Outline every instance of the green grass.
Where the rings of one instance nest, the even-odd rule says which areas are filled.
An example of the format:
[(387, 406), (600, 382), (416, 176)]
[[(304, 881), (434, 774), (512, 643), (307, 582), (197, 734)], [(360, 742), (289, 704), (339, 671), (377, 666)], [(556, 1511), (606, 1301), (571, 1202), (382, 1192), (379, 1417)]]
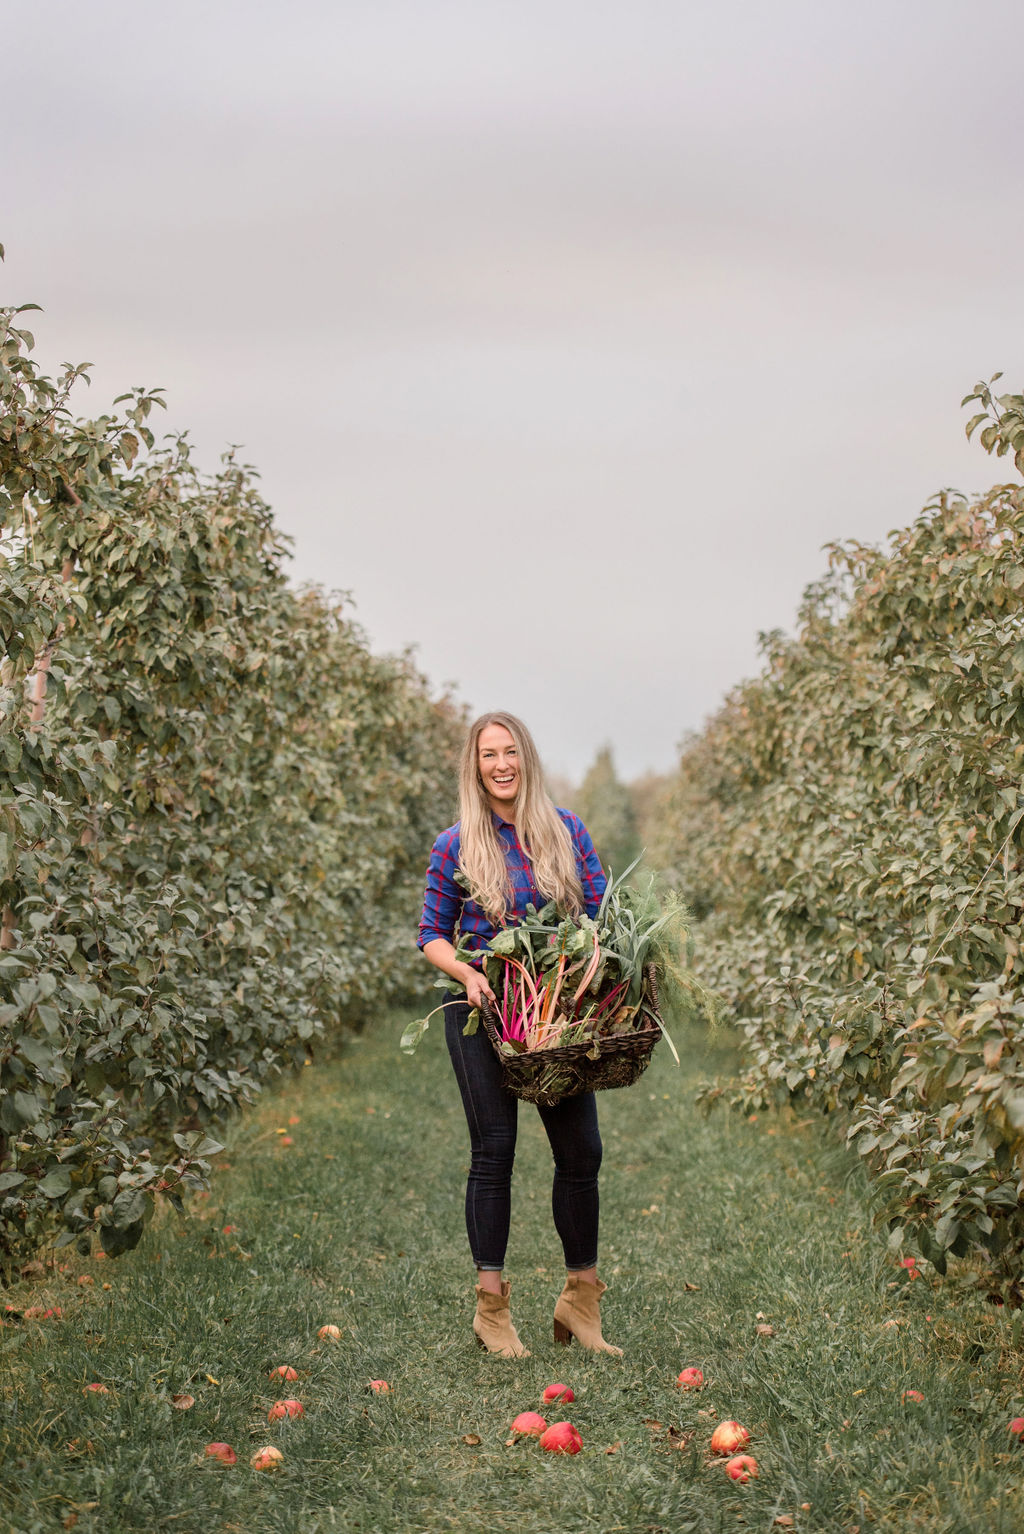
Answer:
[[(636, 1087), (602, 1095), (604, 1331), (626, 1357), (598, 1357), (552, 1343), (551, 1308), (561, 1285), (560, 1253), (550, 1220), (550, 1155), (535, 1110), (522, 1106), (510, 1256), (515, 1321), (533, 1357), (511, 1362), (480, 1353), (472, 1340), (473, 1282), (461, 1215), (468, 1144), (443, 1041), (432, 1029), (413, 1060), (398, 1053), (399, 1018), (350, 1045), (339, 1062), (308, 1069), (241, 1123), (210, 1196), (188, 1220), (160, 1219), (137, 1252), (117, 1262), (86, 1262), (7, 1297), (19, 1303), (60, 1303), (64, 1319), (3, 1328), (0, 1527), (24, 1534), (74, 1527), (81, 1534), (153, 1531), (312, 1534), (330, 1530), (651, 1534), (775, 1527), (780, 1515), (802, 1530), (1018, 1531), (1024, 1523), (1024, 1449), (1010, 1444), (1005, 1425), (1024, 1405), (1012, 1319), (948, 1282), (907, 1279), (870, 1226), (859, 1173), (819, 1126), (795, 1124), (789, 1115), (702, 1120), (692, 1105), (695, 1080), (709, 1064), (700, 1034), (686, 1038), (681, 1072), (663, 1047)], [(545, 1455), (532, 1440), (508, 1446), (508, 1424), (554, 1379), (569, 1382), (577, 1398), (566, 1411), (585, 1441), (576, 1458)], [(712, 1427), (724, 1416), (748, 1425), (761, 1478), (739, 1488), (706, 1453)], [(268, 1428), (265, 1413), (276, 1395), (296, 1394), (307, 1406), (302, 1421)], [(286, 1462), (276, 1475), (253, 1472), (247, 1457), (265, 1442), (280, 1446)], [(701, 1365), (710, 1382), (700, 1395), (676, 1391), (674, 1376), (688, 1364)], [(201, 1459), (207, 1440), (231, 1441), (241, 1462), (231, 1469)], [(276, 1391), (266, 1374), (279, 1361), (298, 1368), (300, 1381)], [(319, 1344), (315, 1332), (327, 1320), (343, 1328), (341, 1345)], [(391, 1381), (389, 1397), (368, 1392), (371, 1377)], [(111, 1394), (84, 1397), (83, 1384), (102, 1380)], [(186, 1391), (194, 1408), (175, 1411), (168, 1398)], [(923, 1405), (900, 1404), (905, 1388), (922, 1390)]]

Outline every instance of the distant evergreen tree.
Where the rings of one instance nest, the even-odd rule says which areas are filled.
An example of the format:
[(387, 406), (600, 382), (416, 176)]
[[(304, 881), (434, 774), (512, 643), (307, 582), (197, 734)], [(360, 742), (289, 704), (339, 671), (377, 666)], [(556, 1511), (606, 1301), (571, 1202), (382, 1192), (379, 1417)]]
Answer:
[(592, 837), (603, 866), (619, 876), (640, 852), (635, 809), (629, 788), (618, 779), (614, 764), (611, 747), (606, 745), (599, 750), (576, 795), (574, 807), (583, 819)]

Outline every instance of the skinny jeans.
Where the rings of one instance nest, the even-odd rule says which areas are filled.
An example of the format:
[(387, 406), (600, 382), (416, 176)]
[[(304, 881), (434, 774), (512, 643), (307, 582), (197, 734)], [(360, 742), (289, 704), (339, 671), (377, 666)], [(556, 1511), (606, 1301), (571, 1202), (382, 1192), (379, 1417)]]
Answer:
[[(500, 1272), (504, 1266), (511, 1216), (511, 1184), (516, 1144), (519, 1100), (504, 1086), (500, 1063), (482, 1025), (468, 1038), (463, 1032), (470, 1010), (465, 1000), (446, 994), (446, 1041), (459, 1086), (470, 1134), (471, 1158), (465, 1198), (466, 1227), (473, 1261), (478, 1269)], [(553, 1155), (552, 1213), (568, 1271), (584, 1270), (597, 1265), (599, 1209), (598, 1175), (603, 1153), (593, 1092), (564, 1099), (552, 1107), (537, 1106)]]

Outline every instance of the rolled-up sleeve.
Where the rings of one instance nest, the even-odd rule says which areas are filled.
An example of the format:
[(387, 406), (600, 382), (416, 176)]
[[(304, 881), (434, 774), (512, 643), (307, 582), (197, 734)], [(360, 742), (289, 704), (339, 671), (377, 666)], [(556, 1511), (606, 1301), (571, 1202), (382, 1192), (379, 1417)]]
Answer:
[(435, 842), (430, 857), (426, 877), (424, 901), (418, 932), (418, 946), (421, 950), (426, 943), (439, 938), (453, 942), (464, 896), (453, 878), (458, 869), (459, 839), (457, 828), (451, 828), (441, 834)]
[(582, 821), (570, 812), (562, 812), (569, 828), (576, 852), (577, 865), (582, 887), (586, 912), (591, 917), (595, 916), (607, 886), (607, 880), (590, 835)]

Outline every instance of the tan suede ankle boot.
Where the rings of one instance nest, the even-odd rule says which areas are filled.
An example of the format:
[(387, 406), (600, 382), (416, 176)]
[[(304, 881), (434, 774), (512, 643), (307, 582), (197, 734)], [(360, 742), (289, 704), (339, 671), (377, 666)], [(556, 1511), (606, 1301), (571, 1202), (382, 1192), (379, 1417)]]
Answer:
[(595, 1283), (586, 1282), (573, 1272), (566, 1275), (565, 1287), (556, 1304), (554, 1315), (554, 1340), (567, 1345), (574, 1336), (583, 1348), (621, 1356), (622, 1349), (607, 1343), (602, 1335), (599, 1307), (599, 1301), (607, 1287), (600, 1279)]
[(477, 1308), (473, 1323), (473, 1329), (479, 1345), (488, 1351), (506, 1357), (529, 1357), (529, 1351), (523, 1346), (511, 1321), (509, 1297), (510, 1293), (510, 1281), (503, 1280), (500, 1295), (485, 1289), (481, 1285), (476, 1286)]

